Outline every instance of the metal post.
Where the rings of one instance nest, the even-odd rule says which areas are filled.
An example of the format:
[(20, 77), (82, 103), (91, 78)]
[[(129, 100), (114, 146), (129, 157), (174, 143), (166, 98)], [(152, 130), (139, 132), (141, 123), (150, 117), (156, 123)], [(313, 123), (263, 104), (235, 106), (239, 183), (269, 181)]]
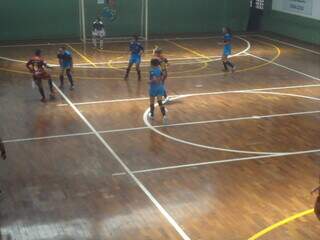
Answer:
[(81, 41), (83, 41), (82, 36), (82, 22), (81, 11), (82, 13), (81, 8), (82, 10), (81, 4), (81, 0), (78, 0), (79, 15), (79, 37)]
[(145, 7), (145, 0), (141, 0), (141, 27), (140, 34), (142, 38), (144, 35), (144, 21), (145, 17), (144, 19)]
[(80, 3), (81, 9), (81, 20), (82, 30), (82, 34), (83, 42), (86, 43), (86, 28), (85, 13), (85, 4), (84, 0), (80, 0), (81, 4)]
[(149, 24), (149, 0), (145, 0), (145, 40), (148, 40), (149, 30), (148, 32)]

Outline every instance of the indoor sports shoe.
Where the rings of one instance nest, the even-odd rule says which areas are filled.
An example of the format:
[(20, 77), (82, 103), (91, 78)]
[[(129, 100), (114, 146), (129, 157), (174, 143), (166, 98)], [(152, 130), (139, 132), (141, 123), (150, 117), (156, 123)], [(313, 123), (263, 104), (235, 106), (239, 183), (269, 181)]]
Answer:
[(236, 70), (236, 67), (234, 66), (231, 71), (232, 71), (233, 74)]
[(168, 118), (165, 114), (165, 116), (163, 116), (163, 124), (166, 125), (168, 124)]
[(154, 120), (154, 113), (153, 115), (150, 111), (148, 114), (148, 119), (150, 120)]
[(74, 86), (73, 84), (71, 87), (70, 85), (70, 91), (73, 91), (75, 87)]
[(167, 97), (167, 98), (163, 100), (163, 104), (167, 104), (171, 102), (172, 101), (170, 97)]

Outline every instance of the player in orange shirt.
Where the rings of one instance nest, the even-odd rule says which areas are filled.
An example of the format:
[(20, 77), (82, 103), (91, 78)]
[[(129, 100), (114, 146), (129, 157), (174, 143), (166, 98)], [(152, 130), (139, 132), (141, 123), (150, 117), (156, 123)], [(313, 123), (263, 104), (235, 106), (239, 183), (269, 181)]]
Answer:
[(50, 97), (53, 98), (55, 97), (52, 80), (50, 74), (46, 72), (45, 68), (50, 68), (44, 60), (42, 56), (41, 55), (41, 50), (37, 49), (39, 50), (36, 50), (34, 56), (33, 55), (27, 63), (26, 66), (31, 73), (32, 73), (34, 82), (38, 86), (41, 97), (42, 95), (41, 101), (45, 103), (46, 99), (43, 87), (42, 80), (47, 78), (49, 86), (50, 90)]

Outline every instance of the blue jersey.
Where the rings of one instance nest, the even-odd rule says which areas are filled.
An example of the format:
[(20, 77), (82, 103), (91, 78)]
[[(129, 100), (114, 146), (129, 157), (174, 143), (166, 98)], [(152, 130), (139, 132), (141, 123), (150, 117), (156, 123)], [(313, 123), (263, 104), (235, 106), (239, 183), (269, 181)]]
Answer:
[(224, 42), (225, 44), (223, 50), (223, 54), (224, 56), (228, 56), (231, 55), (232, 49), (231, 40), (232, 42), (232, 35), (230, 33), (226, 33), (224, 36)]
[[(150, 96), (155, 97), (164, 96), (165, 94), (165, 90), (162, 79), (162, 72), (160, 67), (153, 67), (150, 71), (150, 83), (149, 94)], [(155, 78), (157, 79), (154, 79)]]
[(64, 67), (71, 67), (72, 63), (72, 55), (70, 51), (66, 50), (62, 53), (58, 54), (58, 58), (61, 66)]
[(232, 36), (230, 33), (226, 33), (224, 36), (224, 42), (229, 44), (224, 45), (226, 46), (230, 46), (229, 45), (231, 46)]
[[(161, 78), (162, 74), (162, 72), (160, 67), (153, 67), (150, 71), (150, 82), (151, 80), (150, 84), (153, 85), (157, 85), (162, 84)], [(153, 79), (155, 78), (159, 79), (156, 81)]]
[(139, 55), (141, 51), (145, 50), (144, 49), (142, 45), (140, 45), (142, 44), (136, 41), (134, 41), (130, 43), (129, 48), (130, 51), (132, 55)]

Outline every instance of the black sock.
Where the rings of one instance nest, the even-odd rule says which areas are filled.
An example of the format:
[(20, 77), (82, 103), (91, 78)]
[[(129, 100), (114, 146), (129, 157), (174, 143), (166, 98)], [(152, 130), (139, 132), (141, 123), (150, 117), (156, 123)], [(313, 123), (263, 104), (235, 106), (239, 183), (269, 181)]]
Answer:
[(137, 70), (138, 79), (140, 80), (141, 78), (141, 71), (139, 70)]
[(162, 115), (165, 116), (166, 114), (165, 107), (163, 105), (161, 100), (159, 101), (158, 102)]
[(235, 66), (229, 61), (227, 61), (226, 64), (232, 68)]
[(154, 104), (150, 104), (150, 111), (152, 118), (154, 115), (154, 108), (155, 110)]
[(164, 93), (164, 97), (166, 100), (167, 96), (167, 91), (165, 89)]
[(49, 79), (48, 81), (50, 92), (53, 93), (54, 92), (53, 87), (52, 79)]
[(40, 94), (44, 100), (45, 96), (44, 89), (41, 87), (39, 87), (39, 90)]
[(75, 85), (74, 84), (73, 81), (73, 79), (72, 75), (70, 71), (68, 71), (67, 74), (67, 76), (71, 86)]
[(225, 62), (223, 62), (224, 69), (227, 71), (228, 70), (227, 65), (227, 63)]
[(125, 78), (127, 78), (128, 77), (131, 69), (129, 68), (128, 67), (126, 71)]
[(64, 84), (64, 77), (61, 73), (60, 78), (60, 85), (63, 86)]

